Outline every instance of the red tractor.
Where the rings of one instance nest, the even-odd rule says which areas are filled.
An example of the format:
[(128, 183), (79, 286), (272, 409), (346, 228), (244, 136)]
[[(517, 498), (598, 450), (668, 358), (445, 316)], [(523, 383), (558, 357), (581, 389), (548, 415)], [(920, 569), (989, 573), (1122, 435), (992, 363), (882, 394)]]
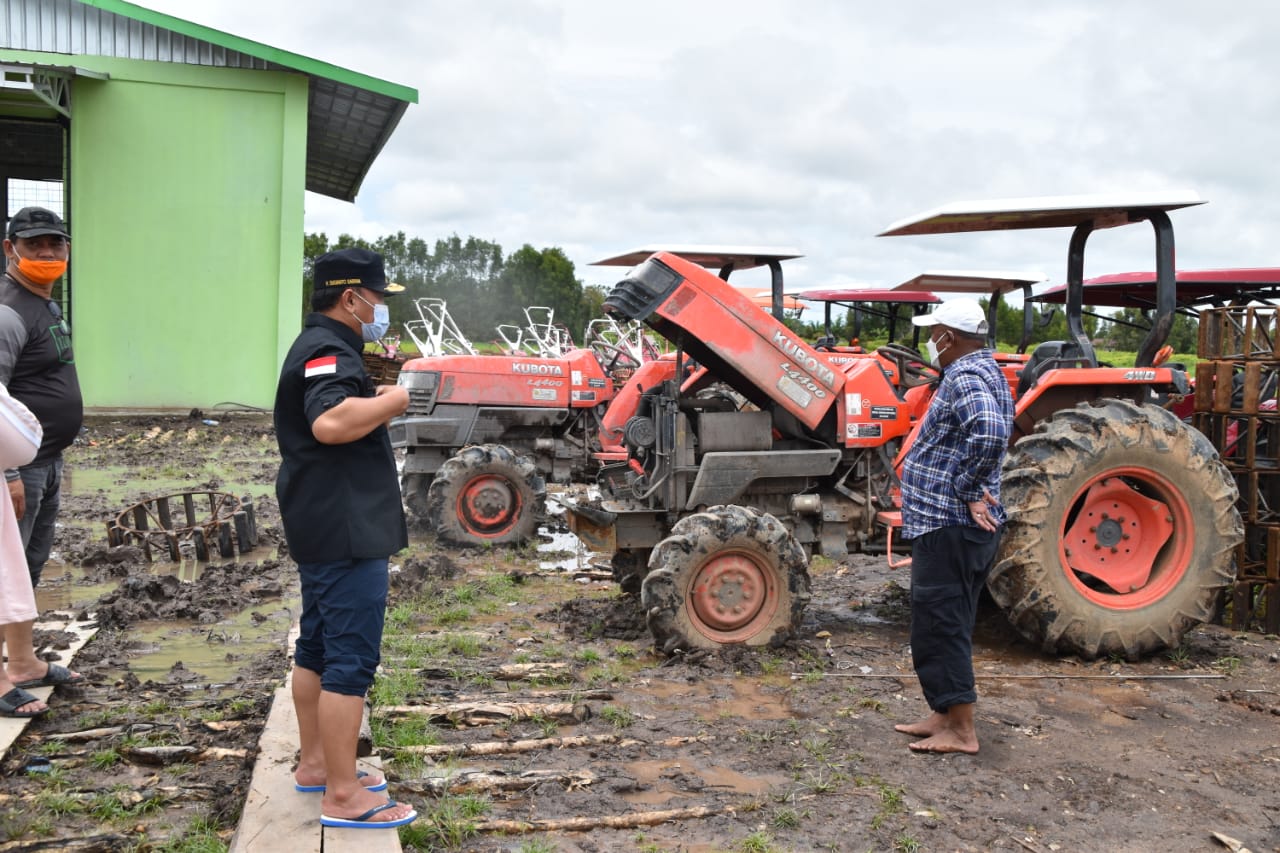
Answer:
[[(890, 235), (1002, 228), (1073, 227), (1068, 270), (1067, 321), (1073, 340), (1039, 347), (1017, 368), (1028, 387), (1019, 397), (1004, 496), (1011, 517), (989, 586), (1018, 629), (1046, 651), (1134, 658), (1177, 644), (1187, 628), (1210, 617), (1219, 592), (1233, 578), (1232, 552), (1242, 535), (1234, 482), (1205, 438), (1150, 401), (1158, 394), (1186, 393), (1186, 373), (1151, 363), (1167, 334), (1173, 306), (1173, 237), (1167, 211), (1200, 202), (1193, 195), (1164, 198), (1075, 198), (953, 207), (892, 227)], [(605, 309), (648, 324), (749, 402), (737, 411), (711, 410), (672, 381), (644, 393), (626, 430), (627, 460), (600, 469), (601, 502), (568, 506), (570, 525), (593, 549), (607, 551), (632, 571), (656, 646), (667, 653), (732, 644), (762, 645), (783, 641), (795, 633), (810, 595), (806, 554), (872, 550), (892, 521), (896, 477), (892, 462), (912, 427), (908, 403), (874, 357), (841, 368), (772, 318), (749, 312), (741, 294), (679, 256), (660, 252), (645, 260), (611, 291)], [(1145, 220), (1154, 227), (1160, 299), (1152, 334), (1142, 345), (1136, 368), (1100, 368), (1081, 324), (1083, 248), (1091, 230)]]
[[(502, 355), (479, 355), (461, 335), (439, 300), (420, 300), (421, 321), (409, 328), (420, 347), (430, 346), (433, 355), (409, 360), (400, 368), (398, 383), (410, 390), (410, 409), (390, 424), (392, 445), (405, 451), (401, 490), (411, 515), (444, 540), (463, 545), (520, 543), (532, 537), (545, 514), (546, 481), (565, 482), (587, 479), (619, 446), (625, 407), (635, 405), (638, 390), (675, 377), (675, 361), (646, 363), (618, 325), (593, 324), (584, 348), (568, 348), (567, 331), (555, 322), (549, 309), (528, 309), (528, 329), (501, 329), (509, 351)], [(690, 247), (675, 250), (718, 269), (725, 278), (734, 270), (769, 265), (777, 290), (781, 287), (780, 261), (799, 255), (787, 249)], [(634, 265), (633, 252), (599, 263)], [(617, 391), (622, 390), (620, 405), (612, 420), (606, 416)], [(640, 353), (652, 354), (640, 340)]]

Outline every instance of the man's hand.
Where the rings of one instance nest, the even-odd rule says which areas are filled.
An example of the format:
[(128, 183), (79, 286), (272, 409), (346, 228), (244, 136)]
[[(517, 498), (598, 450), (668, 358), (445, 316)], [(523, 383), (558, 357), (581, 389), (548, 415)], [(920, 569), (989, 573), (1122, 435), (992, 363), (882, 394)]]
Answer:
[(15, 480), (7, 482), (9, 494), (13, 505), (16, 518), (21, 519), (25, 513), (25, 490), (23, 481), (20, 478)]
[(972, 518), (979, 527), (990, 532), (994, 532), (998, 526), (989, 509), (997, 505), (997, 501), (984, 489), (983, 498), (979, 500), (966, 502)]
[(386, 396), (388, 400), (395, 399), (398, 407), (390, 417), (394, 417), (406, 412), (410, 402), (410, 396), (406, 387), (397, 385), (379, 385), (375, 387), (375, 396), (380, 398)]

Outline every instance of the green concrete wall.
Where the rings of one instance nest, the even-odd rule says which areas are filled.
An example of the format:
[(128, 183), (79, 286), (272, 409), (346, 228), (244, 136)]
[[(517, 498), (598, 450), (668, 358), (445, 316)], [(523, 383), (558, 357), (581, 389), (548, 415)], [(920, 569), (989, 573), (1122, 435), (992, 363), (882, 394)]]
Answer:
[(70, 205), (73, 339), (86, 405), (92, 408), (210, 408), (222, 402), (270, 408), (280, 362), (300, 327), (303, 212), (306, 151), (307, 83), (302, 75), (106, 58), (0, 51), (0, 59), (77, 66), (110, 74), (108, 81), (77, 77), (71, 94)]

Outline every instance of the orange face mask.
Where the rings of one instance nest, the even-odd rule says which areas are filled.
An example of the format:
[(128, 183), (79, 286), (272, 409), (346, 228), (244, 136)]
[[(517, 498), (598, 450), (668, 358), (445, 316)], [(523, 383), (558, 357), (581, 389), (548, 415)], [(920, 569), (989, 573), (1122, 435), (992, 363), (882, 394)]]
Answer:
[(51, 284), (65, 273), (67, 266), (67, 261), (47, 261), (30, 259), (18, 256), (17, 263), (17, 268), (20, 273), (36, 285), (42, 286)]

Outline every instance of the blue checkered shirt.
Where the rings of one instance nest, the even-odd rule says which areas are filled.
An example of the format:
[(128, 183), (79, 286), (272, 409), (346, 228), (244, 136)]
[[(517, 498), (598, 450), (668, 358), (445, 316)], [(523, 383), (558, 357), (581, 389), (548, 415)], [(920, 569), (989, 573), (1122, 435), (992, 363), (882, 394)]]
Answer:
[[(902, 473), (902, 538), (909, 539), (946, 526), (975, 526), (966, 503), (983, 498), (984, 490), (999, 502), (1001, 470), (1012, 429), (1014, 407), (1008, 383), (988, 349), (965, 355), (948, 365), (915, 439), (905, 458)], [(993, 518), (1002, 525), (1006, 519), (1004, 507), (998, 504), (991, 510)]]

